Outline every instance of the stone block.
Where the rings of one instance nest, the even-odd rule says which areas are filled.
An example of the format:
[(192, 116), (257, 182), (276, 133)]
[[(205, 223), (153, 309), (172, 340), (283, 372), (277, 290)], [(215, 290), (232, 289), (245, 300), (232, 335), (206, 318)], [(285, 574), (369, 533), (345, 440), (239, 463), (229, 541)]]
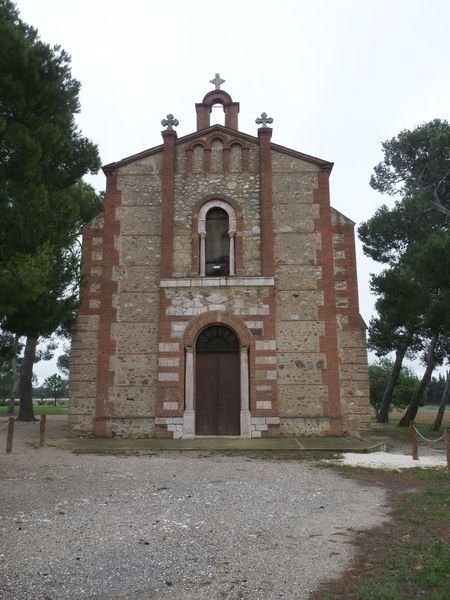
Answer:
[(116, 217), (120, 222), (121, 235), (130, 235), (159, 236), (161, 232), (161, 207), (137, 206), (130, 206), (124, 205), (116, 208)]
[(277, 330), (277, 340), (279, 351), (300, 351), (304, 353), (318, 353), (320, 350), (320, 337), (324, 335), (324, 323), (320, 321), (295, 321), (287, 322), (283, 321), (278, 323)]
[(318, 282), (322, 277), (322, 269), (320, 266), (310, 265), (284, 265), (278, 264), (274, 266), (277, 280), (277, 293), (281, 290), (297, 290), (313, 291), (317, 290)]
[(158, 365), (164, 367), (178, 367), (180, 362), (179, 358), (159, 358), (158, 361)]
[[(153, 153), (151, 155), (144, 158), (139, 158), (128, 164), (120, 167), (118, 171), (119, 179), (119, 184), (122, 177), (128, 182), (142, 183), (142, 188), (149, 184), (148, 180), (143, 179), (153, 177), (156, 181), (160, 181), (160, 177), (159, 174), (162, 170), (163, 152), (161, 151)], [(118, 188), (123, 190), (123, 184)]]
[(288, 385), (278, 382), (278, 403), (280, 416), (296, 416), (301, 415), (314, 417), (323, 415), (323, 405), (326, 401), (328, 396), (328, 390), (327, 386), (321, 385)]
[(321, 243), (320, 234), (316, 233), (276, 233), (274, 236), (274, 259), (276, 265), (313, 265), (316, 261), (316, 252), (320, 249)]
[(137, 385), (135, 386), (115, 386), (111, 391), (111, 401), (114, 407), (115, 413), (120, 415), (139, 416), (154, 416), (156, 407), (157, 397), (157, 390), (156, 385), (145, 385), (141, 386)]
[(107, 421), (107, 430), (113, 434), (116, 438), (149, 438), (154, 437), (155, 429), (154, 419), (125, 419), (112, 419)]
[(159, 374), (158, 372), (158, 380), (161, 381), (178, 381), (179, 379), (179, 374), (177, 373), (164, 372), (160, 372)]
[(112, 338), (116, 341), (117, 351), (118, 354), (143, 354), (156, 352), (158, 347), (157, 341), (159, 333), (157, 323), (148, 322), (144, 325), (140, 323), (114, 323), (112, 326)]
[(256, 402), (256, 408), (259, 410), (271, 410), (272, 408), (272, 402), (270, 401), (261, 400)]
[(167, 343), (160, 342), (159, 345), (159, 351), (162, 352), (178, 352), (180, 348), (180, 346), (178, 342), (171, 342)]
[(258, 340), (255, 342), (255, 346), (256, 350), (266, 351), (267, 350), (276, 350), (277, 346), (277, 344), (276, 340)]
[(329, 420), (326, 418), (308, 418), (301, 417), (297, 418), (280, 418), (280, 435), (288, 437), (304, 436), (307, 437), (319, 437), (326, 436), (329, 432)]
[(318, 320), (319, 316), (319, 309), (323, 304), (323, 291), (307, 291), (294, 289), (290, 291), (277, 291), (276, 295), (277, 311), (277, 315), (280, 320), (288, 321), (297, 320), (303, 321), (310, 320)]
[(161, 261), (160, 236), (135, 236), (130, 235), (126, 236), (121, 236), (117, 244), (118, 248), (120, 264), (122, 266), (128, 265), (141, 266), (159, 266)]
[(277, 370), (280, 383), (291, 384), (297, 384), (305, 386), (312, 385), (318, 385), (322, 383), (322, 372), (325, 364), (324, 357), (320, 354), (306, 355), (302, 353), (286, 353), (280, 352), (277, 356)]
[(150, 322), (154, 323), (159, 321), (159, 292), (152, 293), (146, 292), (135, 293), (123, 292), (116, 296), (117, 318), (117, 322), (138, 322), (142, 323), (146, 322)]
[(316, 204), (306, 204), (299, 201), (295, 203), (283, 204), (274, 204), (273, 210), (274, 218), (274, 234), (295, 232), (300, 233), (310, 233), (315, 231), (315, 221), (319, 216), (319, 206)]
[(111, 370), (115, 371), (115, 385), (120, 386), (151, 386), (155, 385), (157, 370), (157, 354), (151, 354), (131, 355), (129, 354), (115, 356), (112, 359)]

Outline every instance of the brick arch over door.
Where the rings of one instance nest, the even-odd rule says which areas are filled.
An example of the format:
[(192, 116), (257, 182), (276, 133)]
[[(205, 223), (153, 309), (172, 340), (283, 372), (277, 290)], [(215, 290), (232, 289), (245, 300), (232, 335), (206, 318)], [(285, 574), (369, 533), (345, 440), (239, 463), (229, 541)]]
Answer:
[(198, 316), (193, 319), (186, 328), (181, 341), (184, 347), (194, 346), (197, 338), (203, 329), (211, 325), (218, 324), (222, 324), (227, 326), (234, 331), (238, 338), (241, 346), (249, 348), (252, 343), (252, 334), (242, 320), (235, 316), (221, 311), (209, 311)]
[(228, 326), (237, 335), (240, 345), (240, 393), (241, 399), (240, 422), (240, 436), (244, 438), (251, 438), (251, 422), (249, 384), (249, 353), (252, 343), (252, 336), (245, 324), (235, 316), (219, 311), (211, 311), (194, 318), (185, 330), (182, 340), (186, 353), (185, 358), (185, 408), (183, 416), (183, 438), (195, 438), (195, 424), (196, 420), (195, 409), (195, 370), (194, 365), (195, 343), (199, 334), (207, 327), (216, 324), (222, 324)]
[(240, 208), (234, 200), (226, 196), (220, 195), (209, 196), (199, 201), (195, 206), (193, 212), (191, 237), (192, 241), (191, 248), (191, 268), (192, 276), (199, 276), (201, 272), (200, 264), (201, 236), (205, 234), (204, 221), (207, 212), (210, 208), (215, 207), (223, 208), (228, 213), (230, 226), (230, 231), (233, 235), (234, 241), (234, 275), (243, 275), (242, 223), (242, 214)]

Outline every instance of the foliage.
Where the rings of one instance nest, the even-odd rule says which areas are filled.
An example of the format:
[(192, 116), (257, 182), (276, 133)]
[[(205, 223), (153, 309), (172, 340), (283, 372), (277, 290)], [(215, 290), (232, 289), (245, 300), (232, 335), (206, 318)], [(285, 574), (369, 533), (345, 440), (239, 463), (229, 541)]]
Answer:
[(52, 48), (40, 40), (36, 30), (22, 22), (14, 5), (8, 0), (0, 0), (0, 128), (2, 136), (0, 147), (0, 208), (2, 215), (0, 231), (0, 314), (12, 314), (18, 301), (31, 302), (46, 290), (55, 252), (72, 244), (74, 232), (79, 230), (79, 223), (90, 217), (85, 213), (91, 211), (80, 196), (80, 179), (86, 172), (96, 172), (100, 164), (96, 146), (81, 135), (76, 126), (74, 116), (79, 110), (78, 96), (80, 85), (70, 74), (70, 57), (58, 46)]
[(432, 377), (427, 389), (426, 399), (427, 403), (432, 404), (439, 404), (441, 400), (442, 394), (445, 388), (446, 383), (446, 379), (440, 372), (437, 377)]
[[(373, 364), (369, 365), (370, 402), (377, 416), (383, 394), (393, 368), (393, 361), (387, 358), (382, 358)], [(397, 385), (393, 394), (392, 405), (397, 408), (405, 408), (408, 404), (415, 389), (419, 382), (417, 375), (410, 369), (406, 367), (402, 367)]]
[(59, 398), (67, 397), (68, 393), (68, 380), (63, 378), (58, 374), (54, 374), (45, 379), (43, 387), (47, 392), (48, 395), (45, 397), (52, 397), (55, 401)]
[(5, 401), (11, 397), (13, 393), (14, 383), (14, 367), (19, 369), (21, 360), (19, 357), (14, 361), (16, 354), (20, 352), (22, 347), (20, 344), (15, 345), (15, 336), (8, 332), (0, 330), (0, 400)]
[(59, 46), (51, 47), (40, 40), (36, 30), (22, 22), (14, 5), (10, 0), (0, 0), (0, 188), (0, 318), (3, 328), (27, 337), (20, 383), (21, 412), (32, 418), (31, 376), (37, 337), (50, 335), (58, 328), (69, 328), (74, 319), (77, 307), (81, 257), (77, 240), (82, 226), (101, 210), (103, 197), (81, 179), (87, 173), (97, 171), (100, 165), (97, 147), (81, 134), (76, 125), (75, 116), (79, 111), (79, 83), (71, 76), (70, 57)]
[(420, 399), (436, 364), (441, 364), (450, 347), (450, 279), (447, 275), (450, 271), (450, 124), (437, 119), (411, 130), (402, 131), (394, 138), (383, 143), (384, 160), (377, 166), (371, 180), (372, 187), (390, 195), (402, 195), (392, 209), (384, 205), (378, 209), (373, 217), (361, 225), (358, 230), (365, 254), (387, 266), (381, 274), (372, 276), (371, 289), (378, 297), (376, 304), (378, 316), (372, 319), (369, 328), (369, 345), (380, 356), (396, 351), (396, 363), (380, 409), (379, 421), (385, 422), (400, 366), (405, 354), (415, 356), (421, 351), (426, 368), (422, 379), (400, 424), (407, 424), (408, 420), (414, 419)]
[(69, 376), (70, 368), (70, 357), (69, 348), (65, 347), (64, 349), (64, 353), (58, 357), (57, 362), (57, 366), (60, 371), (67, 377)]
[(430, 122), (422, 124), (411, 131), (407, 130), (402, 131), (395, 137), (383, 143), (384, 160), (374, 168), (375, 172), (370, 181), (372, 187), (380, 192), (392, 195), (399, 194), (404, 198), (412, 198), (425, 210), (433, 209), (441, 214), (450, 215), (450, 124), (444, 120), (436, 119)]

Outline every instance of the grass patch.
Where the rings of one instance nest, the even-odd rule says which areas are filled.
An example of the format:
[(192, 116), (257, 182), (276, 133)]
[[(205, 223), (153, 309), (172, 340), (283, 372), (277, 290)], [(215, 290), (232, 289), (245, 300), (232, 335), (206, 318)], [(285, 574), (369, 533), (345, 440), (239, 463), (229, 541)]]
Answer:
[[(33, 407), (35, 415), (41, 415), (43, 414), (48, 415), (52, 415), (67, 414), (68, 410), (68, 405), (56, 405), (58, 406), (50, 405), (42, 405), (34, 404)], [(0, 415), (7, 415), (7, 406), (0, 406)], [(14, 416), (18, 417), (17, 416), (19, 412), (18, 406), (16, 406)]]
[(414, 469), (401, 473), (350, 471), (342, 471), (345, 475), (369, 483), (386, 486), (389, 491), (391, 510), (391, 521), (387, 524), (363, 533), (357, 540), (357, 556), (354, 563), (345, 576), (326, 585), (311, 597), (315, 600), (410, 600), (417, 598), (428, 600), (450, 600), (450, 476), (445, 470), (432, 470)]
[[(429, 432), (429, 428), (434, 422), (438, 409), (438, 405), (426, 405), (419, 408), (415, 421), (416, 421), (417, 426), (425, 431)], [(403, 416), (404, 412), (403, 410), (393, 409), (389, 414), (389, 424), (385, 427), (381, 427), (377, 433), (388, 431), (390, 432), (394, 430), (401, 433), (398, 434), (401, 435), (403, 431), (408, 431), (408, 427), (398, 427), (398, 423)], [(444, 415), (441, 428), (450, 427), (450, 406), (447, 406)], [(373, 422), (376, 422), (375, 417), (372, 418)], [(435, 435), (438, 432), (430, 432)], [(372, 431), (375, 435), (376, 430)]]
[[(398, 427), (397, 424), (390, 423), (381, 427), (372, 429), (369, 431), (371, 436), (391, 437), (395, 440), (409, 440), (411, 435), (409, 427)], [(430, 423), (421, 421), (416, 421), (416, 426), (420, 433), (426, 437), (433, 440), (442, 436), (442, 427), (440, 432), (433, 431), (430, 429), (431, 425)]]
[(301, 461), (305, 460), (312, 461), (319, 461), (327, 459), (336, 459), (341, 457), (342, 455), (333, 451), (297, 450), (236, 450), (226, 450), (208, 451), (208, 455), (212, 455), (217, 454), (229, 456), (238, 456), (249, 459), (272, 460), (282, 460)]

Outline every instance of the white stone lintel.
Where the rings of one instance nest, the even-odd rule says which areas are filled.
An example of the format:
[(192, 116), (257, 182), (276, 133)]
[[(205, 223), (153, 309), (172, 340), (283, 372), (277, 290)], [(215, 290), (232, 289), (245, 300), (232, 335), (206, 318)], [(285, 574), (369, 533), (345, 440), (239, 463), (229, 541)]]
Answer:
[(274, 286), (274, 277), (199, 277), (192, 278), (169, 278), (160, 280), (160, 288), (179, 287), (214, 287), (222, 285), (225, 286), (246, 286), (255, 287)]

